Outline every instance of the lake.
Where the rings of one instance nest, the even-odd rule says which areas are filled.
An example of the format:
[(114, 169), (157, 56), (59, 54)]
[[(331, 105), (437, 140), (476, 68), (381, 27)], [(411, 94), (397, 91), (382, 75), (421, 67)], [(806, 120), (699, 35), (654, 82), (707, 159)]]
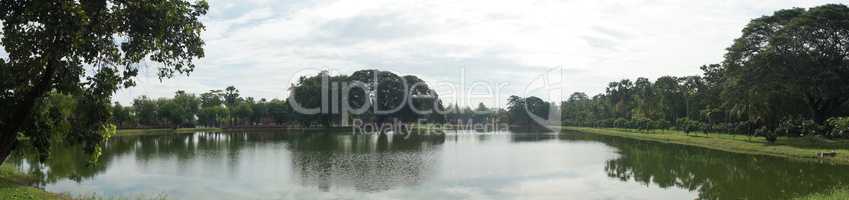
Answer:
[(641, 141), (573, 132), (538, 134), (499, 132), (452, 131), (444, 135), (410, 135), (334, 133), (318, 131), (254, 131), (250, 132), (200, 132), (188, 134), (127, 136), (114, 138), (105, 146), (102, 160), (96, 165), (87, 164), (87, 158), (76, 148), (60, 147), (53, 150), (52, 157), (43, 164), (38, 164), (21, 150), (7, 162), (42, 178), (41, 187), (53, 192), (130, 197), (163, 195), (171, 199), (648, 199), (785, 199), (820, 191), (849, 182), (849, 167), (845, 166), (795, 161), (779, 158), (737, 154), (684, 146)]

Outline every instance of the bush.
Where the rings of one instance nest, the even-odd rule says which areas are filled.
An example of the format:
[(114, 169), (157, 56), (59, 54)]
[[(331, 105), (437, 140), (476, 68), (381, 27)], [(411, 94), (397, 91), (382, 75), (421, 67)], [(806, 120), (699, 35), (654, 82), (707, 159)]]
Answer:
[(753, 123), (752, 123), (748, 121), (743, 121), (734, 124), (734, 132), (738, 134), (749, 135), (753, 132)]
[(835, 117), (827, 120), (827, 124), (829, 129), (831, 129), (828, 133), (827, 137), (840, 138), (844, 138), (849, 137), (849, 117)]
[(654, 120), (650, 122), (650, 125), (651, 129), (666, 129), (670, 127), (670, 125), (669, 121), (663, 120)]
[(700, 123), (699, 122), (701, 129), (705, 134), (710, 133), (715, 131), (714, 128), (715, 126), (711, 124), (707, 123)]
[(637, 118), (630, 121), (634, 124), (634, 125), (636, 129), (643, 131), (647, 131), (652, 129), (651, 124), (652, 124), (652, 120), (644, 118)]
[(780, 122), (776, 128), (776, 132), (785, 136), (796, 137), (808, 135), (818, 135), (824, 133), (824, 127), (815, 123), (813, 120), (805, 119), (798, 117), (790, 117)]
[(692, 131), (698, 130), (701, 126), (699, 122), (691, 120), (687, 118), (681, 118), (677, 120), (677, 124), (676, 126), (679, 130), (683, 131), (687, 134), (688, 134)]
[(601, 120), (598, 120), (596, 123), (598, 127), (604, 127), (608, 128), (610, 127), (614, 127), (614, 124), (612, 119), (605, 119)]
[(769, 143), (775, 143), (776, 139), (777, 141), (777, 135), (773, 132), (775, 131), (770, 130), (766, 127), (761, 127), (755, 130), (755, 135), (759, 136), (763, 136)]
[(732, 133), (733, 130), (732, 125), (731, 127), (729, 123), (720, 123), (716, 124), (713, 124), (712, 129), (714, 131), (722, 133)]
[(628, 122), (629, 124), (628, 120), (627, 120), (623, 118), (617, 118), (613, 123), (614, 127), (619, 128), (627, 128)]

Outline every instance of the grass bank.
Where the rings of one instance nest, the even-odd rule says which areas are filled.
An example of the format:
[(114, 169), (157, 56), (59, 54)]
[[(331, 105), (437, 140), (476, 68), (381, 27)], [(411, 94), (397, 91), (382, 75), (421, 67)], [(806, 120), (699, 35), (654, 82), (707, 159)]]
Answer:
[(0, 199), (5, 200), (166, 200), (167, 198), (162, 195), (157, 195), (148, 197), (144, 196), (130, 198), (122, 197), (103, 197), (96, 195), (89, 195), (73, 196), (65, 194), (59, 194), (50, 192), (37, 188), (29, 186), (36, 181), (34, 177), (19, 172), (13, 166), (3, 165), (0, 168)]
[(224, 129), (218, 128), (178, 128), (176, 129), (121, 129), (117, 130), (117, 136), (125, 136), (142, 135), (153, 134), (180, 133), (191, 133), (201, 131), (221, 131)]
[(794, 199), (796, 200), (845, 200), (849, 199), (849, 188), (838, 188), (840, 189), (835, 189), (829, 192), (816, 194), (798, 198)]
[(9, 200), (70, 200), (71, 198), (58, 194), (51, 193), (37, 188), (28, 186), (35, 181), (31, 176), (28, 176), (20, 173), (11, 166), (3, 165), (0, 168), (0, 199)]
[[(684, 134), (683, 132), (670, 130), (640, 131), (629, 129), (597, 128), (575, 127), (563, 127), (563, 129), (596, 134), (629, 138), (686, 145), (731, 152), (749, 154), (775, 156), (801, 160), (822, 161), (837, 164), (849, 165), (849, 141), (835, 141), (812, 137), (794, 138), (780, 138), (774, 144), (770, 144), (762, 137), (752, 137), (728, 134), (710, 134), (696, 133)], [(836, 149), (837, 153), (836, 157), (824, 158), (817, 158), (817, 152), (829, 152)]]

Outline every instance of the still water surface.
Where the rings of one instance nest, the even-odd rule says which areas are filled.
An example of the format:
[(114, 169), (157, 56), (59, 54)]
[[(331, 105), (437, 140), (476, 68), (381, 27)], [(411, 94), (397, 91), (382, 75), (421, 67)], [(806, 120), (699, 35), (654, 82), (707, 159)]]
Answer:
[(123, 197), (143, 195), (162, 194), (171, 199), (722, 199), (785, 199), (849, 183), (849, 167), (736, 154), (676, 145), (664, 144), (570, 132), (554, 134), (524, 134), (504, 132), (454, 132), (444, 135), (355, 135), (343, 133), (270, 131), (266, 132), (203, 132), (175, 135), (150, 135), (114, 138), (105, 148), (102, 163), (90, 167), (80, 152), (71, 148), (57, 148), (46, 164), (38, 165), (22, 153), (9, 162), (43, 178), (42, 186), (48, 191)]

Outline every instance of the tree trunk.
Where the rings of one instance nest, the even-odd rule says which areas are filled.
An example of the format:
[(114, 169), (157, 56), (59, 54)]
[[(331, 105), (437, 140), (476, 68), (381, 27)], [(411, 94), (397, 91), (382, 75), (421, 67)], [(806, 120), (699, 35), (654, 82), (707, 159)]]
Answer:
[[(3, 129), (2, 136), (0, 136), (0, 165), (3, 165), (2, 164), (15, 148), (17, 145), (16, 131), (14, 132), (10, 132), (6, 131), (8, 127), (3, 127)], [(9, 124), (9, 126), (14, 126), (10, 124)]]
[(816, 108), (812, 110), (813, 118), (816, 124), (821, 125), (822, 125), (825, 123), (826, 119), (826, 115), (825, 111), (818, 109), (817, 110)]
[(4, 125), (4, 127), (0, 127), (0, 165), (2, 165), (17, 145), (17, 134), (24, 124), (30, 124), (31, 119), (36, 100), (44, 96), (49, 90), (55, 72), (55, 68), (58, 63), (53, 62), (48, 64), (46, 69), (40, 80), (36, 86), (32, 88), (21, 103), (15, 106), (16, 108), (9, 117), (8, 121)]
[(825, 124), (827, 119), (833, 115), (834, 111), (840, 109), (840, 105), (845, 101), (841, 99), (831, 99), (822, 101), (818, 104), (809, 105), (812, 113), (815, 123), (821, 125)]

